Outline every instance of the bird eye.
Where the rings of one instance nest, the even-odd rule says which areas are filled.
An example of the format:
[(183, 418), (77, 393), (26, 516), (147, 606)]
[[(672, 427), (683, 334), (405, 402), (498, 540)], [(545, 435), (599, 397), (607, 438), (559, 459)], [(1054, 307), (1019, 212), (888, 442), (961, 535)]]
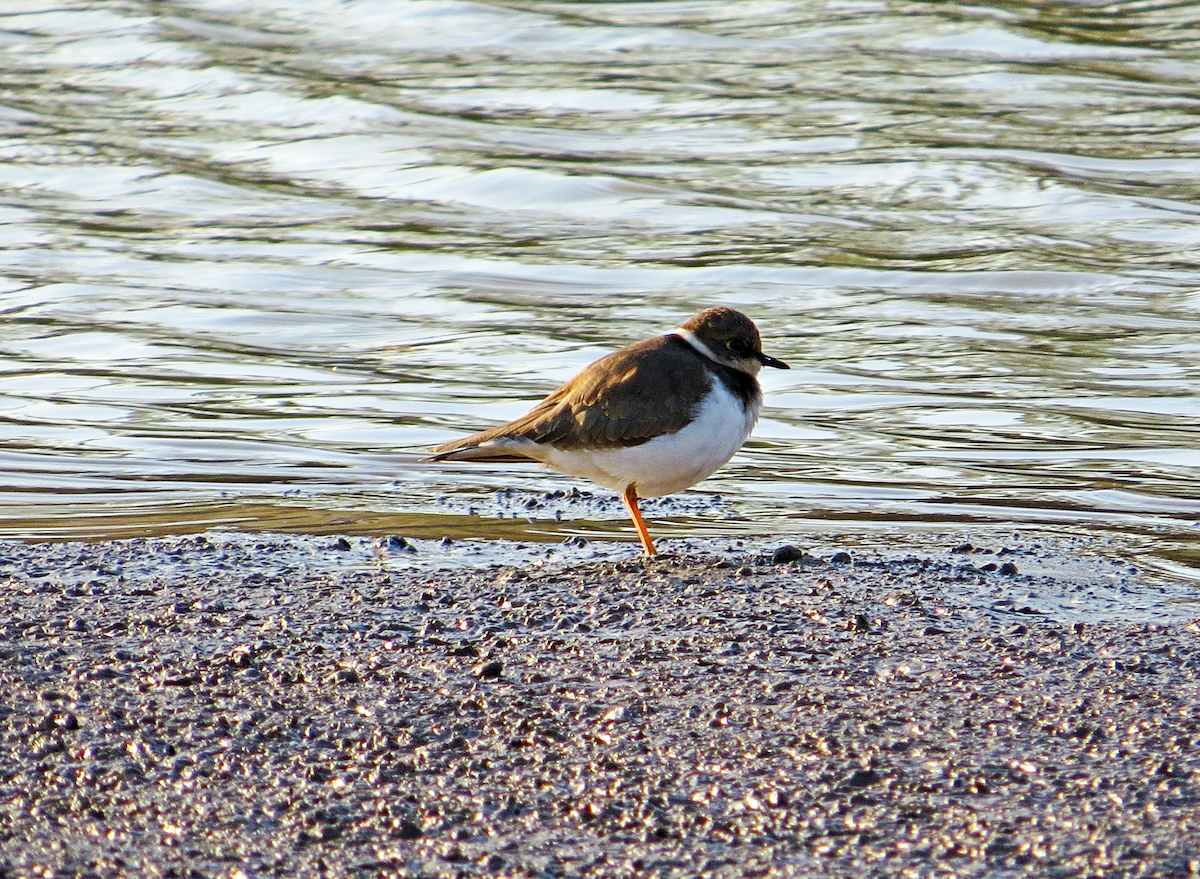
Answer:
[(744, 341), (739, 339), (735, 339), (728, 342), (727, 346), (731, 353), (740, 356), (748, 355), (750, 352), (748, 344)]

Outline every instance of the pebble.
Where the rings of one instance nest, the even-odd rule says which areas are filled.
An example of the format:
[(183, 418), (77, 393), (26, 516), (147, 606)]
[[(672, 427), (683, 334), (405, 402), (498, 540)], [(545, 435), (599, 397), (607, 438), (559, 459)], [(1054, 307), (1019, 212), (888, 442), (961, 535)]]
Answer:
[(388, 550), (392, 552), (396, 552), (417, 553), (416, 547), (403, 537), (397, 535), (393, 535), (386, 538), (385, 545)]
[(779, 547), (772, 554), (771, 560), (773, 564), (789, 564), (799, 561), (804, 558), (804, 552), (792, 544), (788, 544)]
[(504, 666), (503, 662), (496, 660), (478, 665), (475, 671), (477, 676), (483, 679), (494, 679), (499, 678), (503, 674)]

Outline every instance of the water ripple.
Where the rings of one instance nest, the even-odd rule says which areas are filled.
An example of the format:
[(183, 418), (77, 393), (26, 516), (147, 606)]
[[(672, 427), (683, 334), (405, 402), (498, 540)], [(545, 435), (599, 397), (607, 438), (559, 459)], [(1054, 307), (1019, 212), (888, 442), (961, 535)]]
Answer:
[[(529, 467), (465, 470), (417, 463), (428, 445), (514, 415), (592, 359), (716, 302), (748, 310), (792, 372), (767, 376), (765, 418), (745, 451), (700, 490), (725, 494), (727, 516), (714, 524), (680, 506), (662, 525), (665, 534), (846, 532), (895, 527), (1045, 528), (1101, 535), (1174, 579), (1197, 571), (1200, 352), (1195, 26), (1189, 3), (1155, 3), (1112, 13), (1072, 1), (961, 6), (920, 3), (522, 3), (179, 0), (61, 5), (33, 0), (0, 15), (0, 533), (31, 538), (167, 532), (217, 527), (515, 534), (512, 521), (464, 515), (499, 486), (546, 492), (572, 483)], [(547, 520), (528, 526), (545, 539), (581, 530), (579, 522)], [(584, 526), (611, 534), (618, 510)]]

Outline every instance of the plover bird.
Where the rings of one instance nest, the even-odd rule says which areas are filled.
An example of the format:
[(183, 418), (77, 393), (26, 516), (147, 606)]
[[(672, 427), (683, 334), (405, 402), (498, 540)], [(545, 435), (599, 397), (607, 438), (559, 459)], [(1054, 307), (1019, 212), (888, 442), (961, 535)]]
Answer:
[(431, 461), (513, 462), (536, 461), (565, 474), (582, 477), (620, 493), (647, 556), (657, 553), (638, 506), (638, 498), (672, 494), (702, 481), (723, 465), (742, 447), (758, 418), (763, 395), (756, 376), (764, 365), (787, 370), (787, 364), (762, 352), (759, 332), (751, 320), (733, 308), (715, 307), (701, 312), (670, 333), (625, 347), (591, 364), (516, 420), (434, 448)]

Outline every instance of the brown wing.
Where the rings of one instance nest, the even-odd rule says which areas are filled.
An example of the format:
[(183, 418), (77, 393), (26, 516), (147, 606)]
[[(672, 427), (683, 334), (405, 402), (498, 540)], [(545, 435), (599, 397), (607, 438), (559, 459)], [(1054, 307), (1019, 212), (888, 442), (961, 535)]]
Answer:
[[(504, 439), (523, 440), (570, 449), (584, 447), (607, 448), (637, 446), (659, 435), (676, 432), (688, 424), (694, 409), (712, 383), (701, 356), (678, 337), (669, 335), (637, 343), (594, 362), (571, 381), (559, 387), (525, 415), (509, 423), (435, 448), (434, 461), (494, 440)], [(485, 459), (496, 461), (525, 459), (513, 449), (500, 449)], [(476, 452), (471, 459), (485, 460)]]

